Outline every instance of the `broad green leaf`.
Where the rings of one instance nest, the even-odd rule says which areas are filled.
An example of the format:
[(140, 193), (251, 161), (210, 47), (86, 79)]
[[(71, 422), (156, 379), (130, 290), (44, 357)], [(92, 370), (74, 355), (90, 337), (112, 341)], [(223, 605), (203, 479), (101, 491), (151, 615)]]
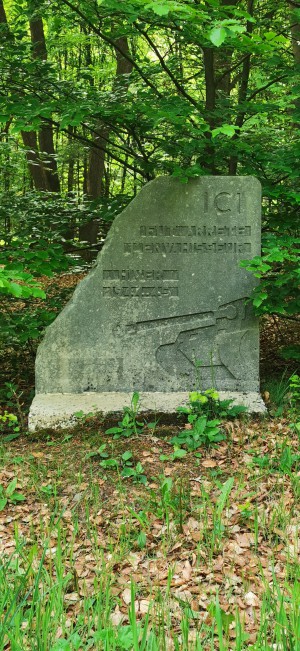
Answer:
[(231, 477), (224, 483), (222, 487), (221, 492), (217, 500), (217, 513), (219, 517), (220, 517), (223, 510), (227, 501), (234, 484), (234, 479), (235, 478)]
[(150, 9), (159, 16), (167, 16), (170, 10), (169, 3), (163, 2), (152, 2), (147, 5), (146, 5), (145, 9)]
[(134, 476), (135, 474), (135, 470), (133, 468), (129, 468), (127, 467), (122, 470), (121, 476), (125, 478)]
[(259, 307), (268, 296), (267, 293), (263, 292), (256, 296), (253, 301), (253, 305), (256, 307)]
[(113, 427), (108, 429), (104, 432), (107, 434), (118, 434), (123, 432), (123, 428), (119, 427)]
[(187, 451), (181, 448), (177, 448), (179, 449), (175, 449), (173, 455), (174, 459), (180, 459), (187, 455)]
[(18, 284), (13, 282), (9, 282), (8, 288), (11, 294), (16, 297), (18, 298), (22, 296), (24, 293), (25, 288)]
[(50, 651), (71, 651), (71, 647), (72, 648), (70, 644), (67, 640), (63, 639), (59, 639), (61, 640), (56, 641), (53, 647), (52, 645)]
[(130, 451), (125, 451), (122, 455), (122, 459), (123, 461), (127, 461), (132, 458), (133, 455), (132, 454)]
[(46, 294), (41, 288), (37, 287), (30, 287), (32, 296), (36, 298), (40, 298), (44, 299), (46, 298)]
[(116, 467), (118, 464), (117, 460), (112, 458), (113, 459), (110, 459), (104, 460), (100, 462), (100, 466), (104, 467), (105, 468)]
[(222, 126), (212, 130), (212, 136), (214, 139), (217, 135), (221, 134), (226, 135), (230, 137), (232, 137), (235, 135), (236, 131), (236, 130), (235, 126), (227, 124), (222, 125)]
[(9, 497), (11, 497), (14, 492), (17, 485), (17, 478), (14, 478), (9, 484), (6, 490), (6, 495)]
[(16, 501), (22, 501), (26, 500), (26, 496), (20, 493), (13, 493), (11, 497), (11, 500), (15, 502)]
[(137, 543), (138, 545), (141, 549), (145, 547), (146, 543), (147, 540), (146, 535), (144, 531), (141, 531), (137, 539)]
[(218, 26), (218, 27), (213, 28), (209, 35), (210, 40), (216, 47), (220, 47), (225, 40), (228, 33), (227, 29), (226, 28), (222, 26)]

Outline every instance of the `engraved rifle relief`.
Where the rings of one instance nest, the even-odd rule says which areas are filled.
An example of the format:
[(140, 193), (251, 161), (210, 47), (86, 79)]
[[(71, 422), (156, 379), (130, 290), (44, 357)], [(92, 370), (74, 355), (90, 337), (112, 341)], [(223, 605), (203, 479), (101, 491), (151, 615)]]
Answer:
[[(136, 334), (159, 327), (166, 326), (170, 341), (158, 347), (155, 354), (158, 364), (170, 375), (178, 374), (185, 375), (191, 375), (195, 368), (195, 360), (201, 360), (201, 367), (207, 370), (212, 368), (221, 370), (223, 376), (234, 379), (239, 379), (251, 361), (251, 338), (247, 334), (251, 331), (245, 327), (246, 309), (244, 302), (245, 297), (220, 306), (215, 310), (138, 322), (128, 326), (130, 334)], [(235, 350), (235, 355), (229, 354), (233, 345)]]

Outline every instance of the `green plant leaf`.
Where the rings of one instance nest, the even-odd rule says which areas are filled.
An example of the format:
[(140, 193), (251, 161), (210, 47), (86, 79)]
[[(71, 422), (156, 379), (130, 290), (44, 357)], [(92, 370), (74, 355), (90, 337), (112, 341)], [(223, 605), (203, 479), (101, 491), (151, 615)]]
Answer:
[(141, 531), (138, 536), (137, 541), (138, 546), (142, 549), (143, 548), (147, 545), (146, 544), (147, 539), (146, 535), (144, 531)]
[(26, 496), (20, 493), (13, 493), (12, 497), (11, 495), (11, 500), (15, 502), (16, 501), (22, 501), (26, 500)]
[(122, 470), (121, 475), (122, 477), (127, 478), (134, 476), (136, 475), (135, 469), (127, 467), (126, 467)]
[(225, 27), (221, 26), (218, 26), (213, 28), (209, 35), (210, 40), (216, 47), (220, 47), (225, 40), (228, 32), (227, 31)]
[(122, 455), (122, 457), (121, 457), (123, 461), (127, 461), (133, 457), (132, 453), (129, 451), (125, 451)]
[(154, 1), (145, 6), (145, 9), (150, 9), (156, 14), (159, 16), (164, 16), (168, 15), (170, 10), (169, 3), (167, 2), (160, 2)]
[(180, 459), (186, 456), (187, 452), (187, 451), (181, 448), (178, 448), (174, 450), (173, 455), (172, 455), (174, 460), (176, 459)]
[(101, 461), (99, 465), (104, 468), (110, 468), (117, 467), (118, 465), (118, 463), (116, 459), (112, 458), (110, 459), (105, 459)]
[(17, 478), (14, 478), (9, 484), (6, 490), (6, 493), (7, 497), (11, 497), (15, 490), (18, 482)]
[(106, 430), (105, 431), (106, 434), (122, 434), (123, 430), (123, 428), (121, 427), (113, 427)]
[(217, 508), (216, 509), (218, 517), (220, 517), (224, 509), (230, 493), (233, 487), (234, 483), (234, 479), (235, 478), (231, 477), (223, 484), (220, 494), (217, 500), (216, 506)]

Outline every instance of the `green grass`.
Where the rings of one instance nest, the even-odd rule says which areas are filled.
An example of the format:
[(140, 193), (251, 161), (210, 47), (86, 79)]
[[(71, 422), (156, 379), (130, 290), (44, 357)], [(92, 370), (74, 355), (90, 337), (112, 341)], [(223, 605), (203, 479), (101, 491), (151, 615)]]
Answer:
[[(233, 637), (229, 643), (229, 631), (235, 631), (234, 649), (242, 650), (251, 648), (256, 651), (279, 649), (286, 651), (297, 651), (300, 647), (300, 606), (299, 569), (292, 580), (284, 583), (283, 589), (277, 582), (275, 568), (272, 586), (265, 585), (261, 606), (255, 615), (260, 622), (255, 643), (251, 646), (238, 609), (229, 617), (219, 604), (218, 593), (211, 601), (211, 622), (203, 622), (189, 604), (178, 600), (176, 610), (170, 594), (166, 597), (161, 591), (154, 592), (150, 600), (148, 613), (139, 622), (135, 610), (138, 599), (138, 587), (133, 581), (129, 583), (130, 601), (124, 620), (117, 623), (116, 608), (118, 601), (112, 589), (112, 568), (114, 560), (118, 562), (120, 551), (112, 558), (109, 568), (104, 557), (95, 549), (99, 562), (93, 585), (93, 596), (80, 596), (76, 591), (76, 581), (70, 560), (72, 556), (72, 545), (65, 545), (61, 518), (57, 515), (49, 529), (50, 536), (45, 538), (42, 546), (28, 543), (16, 536), (16, 548), (14, 554), (2, 560), (0, 575), (0, 609), (2, 616), (0, 639), (0, 649), (51, 651), (89, 649), (117, 650), (132, 649), (136, 651), (172, 648), (186, 650), (215, 649), (225, 650), (232, 648)], [(51, 553), (51, 536), (54, 532), (57, 536), (57, 545), (55, 553)], [(72, 614), (68, 608), (68, 604), (72, 604)]]
[[(230, 442), (202, 452), (200, 459), (189, 453), (182, 459), (162, 463), (159, 458), (171, 448), (164, 440), (159, 438), (113, 442), (112, 456), (121, 460), (124, 450), (131, 448), (143, 465), (148, 479), (147, 486), (121, 476), (120, 469), (101, 466), (101, 457), (88, 457), (103, 441), (103, 434), (81, 437), (72, 433), (66, 441), (65, 433), (40, 442), (18, 441), (1, 446), (0, 483), (7, 485), (15, 475), (18, 479), (17, 487), (27, 498), (22, 504), (8, 503), (0, 514), (0, 651), (172, 651), (232, 651), (300, 651), (299, 500), (299, 461), (281, 453), (288, 447), (292, 455), (297, 455), (297, 439), (288, 426), (265, 421), (234, 424)], [(268, 461), (257, 464), (256, 459), (265, 457)]]

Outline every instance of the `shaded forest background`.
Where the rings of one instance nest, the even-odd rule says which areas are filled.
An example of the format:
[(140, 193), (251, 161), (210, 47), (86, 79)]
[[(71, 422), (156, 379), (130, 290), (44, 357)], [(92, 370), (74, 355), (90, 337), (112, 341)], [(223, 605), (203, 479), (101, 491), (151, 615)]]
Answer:
[(67, 298), (79, 275), (93, 260), (115, 215), (125, 206), (146, 182), (161, 174), (172, 174), (184, 183), (198, 175), (256, 175), (263, 186), (263, 256), (243, 264), (262, 280), (252, 298), (257, 313), (267, 317), (267, 331), (272, 322), (279, 331), (280, 354), (295, 367), (299, 356), (299, 223), (300, 23), (300, 2), (280, 0), (76, 0), (68, 1), (0, 0), (0, 258), (0, 334), (2, 363), (6, 380), (12, 375), (5, 362), (15, 350), (26, 369), (45, 326), (51, 322)]

